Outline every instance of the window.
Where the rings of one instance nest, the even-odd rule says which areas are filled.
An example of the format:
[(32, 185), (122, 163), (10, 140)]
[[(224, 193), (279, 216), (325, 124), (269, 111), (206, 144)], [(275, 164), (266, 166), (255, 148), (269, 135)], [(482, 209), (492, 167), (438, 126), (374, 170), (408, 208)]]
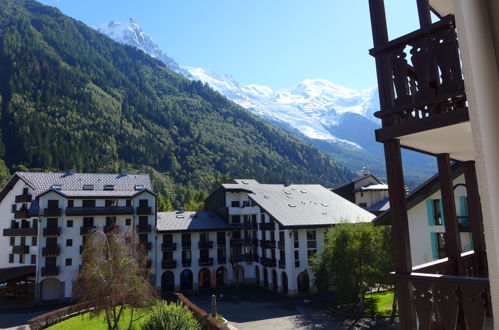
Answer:
[(36, 255), (31, 255), (30, 257), (31, 261), (30, 259), (31, 264), (36, 264)]
[(225, 232), (217, 232), (217, 244), (221, 245), (224, 244), (225, 244)]
[(367, 203), (363, 202), (359, 203), (359, 205), (358, 203), (359, 207), (366, 208), (367, 207)]
[(200, 259), (204, 259), (205, 260), (209, 258), (209, 249), (203, 248), (204, 249), (200, 249)]
[(440, 200), (438, 199), (433, 199), (432, 202), (433, 215), (434, 221), (434, 225), (442, 225), (442, 216), (440, 204)]
[(25, 256), (24, 254), (20, 254), (19, 257), (19, 263), (24, 264), (25, 262)]
[(67, 207), (74, 207), (74, 200), (68, 200), (68, 204)]
[(94, 200), (83, 200), (82, 202), (82, 206), (85, 207), (95, 207), (96, 203), (96, 201)]
[(218, 248), (217, 251), (217, 256), (218, 260), (225, 260), (226, 256), (226, 249), (224, 248)]
[(311, 257), (316, 254), (316, 249), (308, 249), (307, 251), (308, 263), (310, 264), (311, 261)]
[(67, 266), (71, 266), (72, 264), (72, 259), (70, 258), (66, 258), (65, 261), (65, 265)]
[(294, 257), (295, 267), (300, 267), (299, 256), (299, 250), (295, 250), (294, 253)]
[(10, 246), (14, 246), (15, 244), (15, 237), (10, 237)]
[(20, 245), (22, 246), (26, 246), (26, 237), (21, 237), (21, 240)]
[(209, 233), (207, 232), (201, 232), (200, 235), (200, 240), (201, 242), (205, 242), (209, 241)]
[(94, 190), (94, 185), (86, 184), (88, 185), (84, 185), (83, 187), (83, 190)]
[(238, 201), (232, 201), (231, 203), (231, 207), (239, 207), (240, 206), (240, 202)]
[(28, 195), (29, 193), (28, 188), (23, 188), (23, 195)]
[(241, 232), (239, 231), (233, 231), (232, 234), (232, 239), (241, 239)]
[(83, 226), (86, 227), (93, 227), (94, 219), (93, 217), (84, 217), (83, 220)]
[(182, 239), (181, 237), (182, 243), (182, 247), (189, 248), (191, 247), (191, 237), (190, 233), (182, 233)]
[(314, 230), (307, 230), (307, 248), (310, 249), (315, 249), (317, 244), (316, 243), (316, 231)]
[(37, 237), (32, 237), (32, 244), (31, 245), (33, 246), (37, 246)]
[(168, 245), (166, 246), (171, 246), (173, 243), (173, 235), (170, 233), (166, 234), (163, 234), (163, 244)]
[(104, 185), (104, 189), (102, 190), (109, 190), (107, 191), (111, 190), (114, 190), (114, 185)]
[(148, 206), (148, 200), (146, 199), (140, 199), (139, 202), (139, 208), (147, 208)]
[(73, 244), (73, 243), (72, 239), (67, 239), (66, 241), (66, 245), (67, 247), (71, 247)]
[(280, 261), (283, 263), (285, 263), (285, 251), (281, 249), (279, 252), (280, 256)]
[(294, 243), (294, 248), (299, 248), (299, 235), (297, 230), (295, 230), (293, 231)]
[(182, 252), (182, 263), (185, 264), (190, 264), (191, 262), (191, 250), (189, 249), (183, 249)]
[(19, 225), (17, 221), (15, 220), (11, 220), (11, 228), (14, 229), (19, 227)]
[(235, 224), (240, 224), (241, 222), (241, 220), (240, 215), (232, 215), (231, 220), (232, 218), (232, 223)]
[(438, 258), (441, 259), (447, 257), (446, 253), (445, 244), (445, 234), (443, 233), (436, 233), (437, 238), (436, 240), (437, 246), (437, 250)]
[(127, 225), (125, 226), (130, 226), (131, 224), (131, 219), (126, 219), (125, 224)]
[(14, 263), (14, 254), (9, 254), (9, 263)]
[(70, 228), (73, 227), (73, 220), (67, 220), (66, 226), (68, 227), (66, 228)]
[(116, 200), (105, 200), (105, 207), (113, 207), (118, 206), (118, 201)]
[(163, 254), (163, 259), (166, 261), (173, 261), (173, 251), (171, 250), (167, 250), (169, 251), (164, 251)]
[(126, 201), (126, 207), (131, 207), (132, 205), (132, 200), (128, 199)]
[(48, 200), (48, 208), (51, 209), (57, 209), (59, 206), (59, 201), (57, 200)]
[(17, 205), (16, 204), (12, 204), (11, 211), (13, 213), (17, 211)]

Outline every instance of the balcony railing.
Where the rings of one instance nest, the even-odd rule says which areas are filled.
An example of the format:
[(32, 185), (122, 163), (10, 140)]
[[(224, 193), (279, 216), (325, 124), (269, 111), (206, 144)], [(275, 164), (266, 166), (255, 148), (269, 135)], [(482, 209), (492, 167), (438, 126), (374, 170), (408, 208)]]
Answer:
[(103, 215), (133, 215), (133, 207), (108, 207), (102, 206), (104, 207), (98, 206), (100, 207), (68, 207), (64, 210), (67, 216), (82, 216)]
[(275, 223), (260, 223), (259, 225), (259, 229), (262, 230), (275, 230)]
[(213, 241), (199, 241), (198, 243), (198, 247), (199, 249), (206, 248), (210, 249), (213, 248)]
[(169, 242), (171, 243), (162, 243), (162, 251), (175, 251), (177, 248), (177, 244), (173, 242)]
[(248, 262), (252, 262), (258, 260), (258, 256), (257, 255), (255, 260), (255, 256), (252, 254), (244, 254), (243, 257), (243, 261)]
[(24, 195), (19, 195), (15, 196), (15, 203), (28, 203), (32, 201), (32, 195), (28, 194)]
[(60, 217), (62, 212), (61, 213), (61, 208), (45, 208), (43, 214), (46, 217)]
[(47, 246), (43, 248), (42, 249), (42, 256), (58, 256), (60, 253), (60, 249), (58, 245), (54, 246)]
[(213, 258), (199, 258), (199, 266), (209, 266), (213, 265)]
[(41, 275), (42, 277), (49, 276), (58, 276), (59, 274), (59, 267), (57, 266), (53, 266), (55, 267), (42, 267), (41, 271)]
[(162, 269), (173, 269), (177, 267), (177, 265), (176, 260), (167, 260), (163, 259), (161, 265), (162, 265)]
[(260, 257), (260, 262), (263, 266), (268, 267), (276, 267), (276, 259), (274, 258), (270, 258)]
[(14, 219), (24, 219), (29, 218), (29, 214), (28, 210), (19, 210), (14, 212)]
[(80, 229), (80, 235), (87, 235), (93, 233), (91, 232), (97, 228), (94, 226), (81, 226)]
[(276, 241), (272, 240), (260, 240), (260, 246), (263, 248), (275, 248), (276, 246)]
[(454, 17), (449, 15), (437, 22), (374, 48), (369, 52), (375, 57), (378, 64), (378, 81), (380, 81), (380, 95), (383, 95), (385, 105), (374, 115), (382, 119), (383, 128), (376, 132), (377, 141), (384, 141), (396, 137), (454, 124), (469, 120), (457, 38)]
[(45, 227), (47, 228), (43, 228), (43, 235), (44, 237), (51, 236), (59, 236), (61, 231), (60, 227)]
[[(231, 247), (235, 247), (245, 245), (251, 245), (255, 244), (255, 240), (250, 238), (246, 238), (244, 239), (231, 239), (230, 241), (230, 245)], [(257, 240), (256, 241), (257, 243)]]
[(16, 246), (12, 246), (12, 253), (15, 254), (28, 254), (29, 252), (29, 246), (25, 245), (14, 245)]
[(150, 224), (144, 225), (140, 224), (135, 228), (137, 228), (137, 232), (140, 233), (151, 232), (152, 226)]
[(136, 208), (136, 214), (139, 215), (151, 215), (152, 213), (152, 208), (150, 207), (140, 207)]
[(7, 228), (3, 230), (3, 236), (37, 236), (38, 232), (38, 228), (36, 227), (32, 227), (34, 228)]

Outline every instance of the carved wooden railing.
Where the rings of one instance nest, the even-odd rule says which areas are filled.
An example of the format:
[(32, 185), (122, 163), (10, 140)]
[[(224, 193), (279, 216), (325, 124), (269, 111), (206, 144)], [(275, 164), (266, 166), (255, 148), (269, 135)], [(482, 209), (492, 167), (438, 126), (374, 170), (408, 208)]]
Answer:
[(458, 111), (462, 114), (463, 118), (467, 116), (466, 99), (454, 19), (452, 14), (431, 25), (390, 41), (381, 47), (374, 48), (369, 52), (375, 57), (383, 61), (387, 82), (381, 87), (389, 90), (380, 90), (380, 94), (387, 96), (386, 105), (374, 115), (383, 119), (383, 128), (413, 123), (419, 120), (423, 120), (441, 114)]
[(461, 260), (466, 276), (458, 276), (452, 275), (456, 268), (456, 263), (448, 258), (441, 259), (415, 267), (410, 274), (395, 274), (396, 279), (409, 281), (413, 289), (414, 306), (420, 329), (455, 329), (459, 327), (472, 330), (477, 329), (483, 330), (486, 316), (490, 308), (490, 294), (489, 279), (485, 277), (477, 277), (479, 268), (480, 257), (472, 251), (461, 253)]

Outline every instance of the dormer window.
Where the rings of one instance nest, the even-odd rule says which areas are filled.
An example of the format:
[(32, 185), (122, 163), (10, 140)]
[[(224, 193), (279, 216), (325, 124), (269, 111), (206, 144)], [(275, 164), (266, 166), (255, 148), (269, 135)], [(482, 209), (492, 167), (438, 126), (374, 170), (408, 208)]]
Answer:
[(88, 184), (90, 185), (85, 185), (83, 186), (83, 190), (94, 190), (94, 185), (92, 185)]
[(114, 190), (114, 185), (105, 185), (103, 190), (109, 190), (107, 191), (111, 190)]
[(135, 185), (134, 189), (137, 190), (144, 190), (144, 185)]
[(51, 188), (55, 190), (61, 190), (62, 186), (59, 184), (53, 184)]

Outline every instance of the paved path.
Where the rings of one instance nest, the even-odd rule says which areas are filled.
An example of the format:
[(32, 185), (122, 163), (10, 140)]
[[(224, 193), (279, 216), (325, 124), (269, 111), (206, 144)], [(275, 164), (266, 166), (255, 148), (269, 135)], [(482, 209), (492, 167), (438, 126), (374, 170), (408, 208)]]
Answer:
[(28, 306), (19, 306), (19, 302), (17, 299), (1, 297), (0, 302), (0, 329), (18, 329), (18, 328), (26, 325), (28, 320), (39, 315), (46, 313), (50, 311), (61, 307), (60, 305), (52, 306), (38, 306), (34, 307)]
[(223, 291), (224, 296), (220, 298), (220, 291), (204, 292), (200, 295), (188, 296), (190, 300), (208, 312), (210, 312), (211, 300), (210, 295), (214, 292), (217, 296), (217, 305), (218, 313), (222, 315), (228, 320), (230, 325), (240, 330), (260, 330), (303, 329), (358, 329), (362, 328), (383, 329), (397, 329), (398, 325), (391, 325), (386, 322), (378, 322), (377, 326), (371, 326), (368, 320), (360, 320), (333, 313), (326, 309), (327, 303), (324, 299), (311, 297), (311, 302), (307, 303), (302, 299), (285, 297), (268, 290), (256, 287), (241, 288), (236, 298), (233, 288)]

